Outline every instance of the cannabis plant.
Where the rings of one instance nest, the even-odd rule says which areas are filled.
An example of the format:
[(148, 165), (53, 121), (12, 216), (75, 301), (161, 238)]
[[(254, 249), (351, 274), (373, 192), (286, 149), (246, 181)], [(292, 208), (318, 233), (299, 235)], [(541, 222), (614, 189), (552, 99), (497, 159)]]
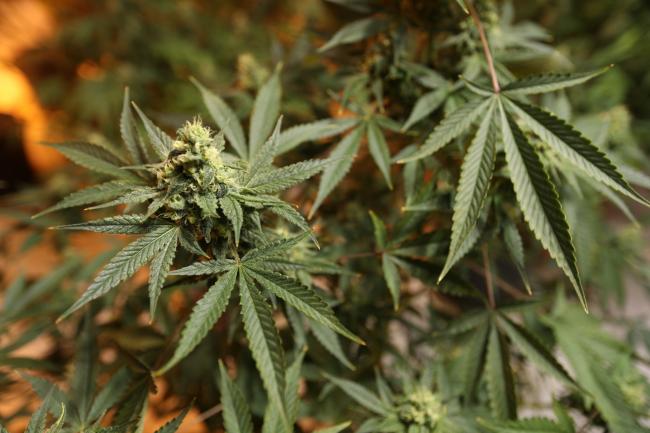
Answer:
[[(650, 384), (639, 367), (650, 344), (648, 323), (621, 314), (611, 300), (626, 302), (629, 281), (650, 288), (641, 230), (650, 204), (641, 190), (650, 187), (643, 152), (636, 143), (633, 114), (620, 102), (606, 107), (587, 104), (584, 98), (619, 68), (602, 61), (587, 72), (576, 72), (566, 52), (551, 45), (550, 33), (535, 22), (519, 19), (520, 4), (482, 0), (388, 1), (328, 1), (304, 11), (315, 24), (279, 63), (266, 66), (249, 53), (240, 58), (238, 82), (226, 93), (190, 78), (210, 117), (187, 113), (183, 118), (148, 115), (125, 92), (119, 117), (120, 145), (101, 139), (50, 144), (99, 181), (68, 195), (30, 219), (14, 211), (15, 227), (34, 233), (26, 251), (50, 236), (63, 253), (60, 267), (36, 282), (19, 275), (5, 291), (0, 330), (29, 324), (0, 349), (0, 366), (68, 377), (68, 383), (25, 372), (0, 376), (12, 388), (27, 382), (43, 402), (28, 424), (28, 431), (75, 432), (141, 432), (161, 406), (174, 413), (158, 431), (167, 433), (197, 426), (229, 433), (343, 432), (428, 433), (538, 432), (571, 433), (590, 431), (648, 432)], [(74, 350), (60, 349), (67, 363), (13, 355), (41, 335), (58, 340), (74, 339)], [(73, 235), (121, 235), (111, 242), (116, 248), (87, 263), (79, 256)], [(24, 191), (15, 202), (55, 195)]]

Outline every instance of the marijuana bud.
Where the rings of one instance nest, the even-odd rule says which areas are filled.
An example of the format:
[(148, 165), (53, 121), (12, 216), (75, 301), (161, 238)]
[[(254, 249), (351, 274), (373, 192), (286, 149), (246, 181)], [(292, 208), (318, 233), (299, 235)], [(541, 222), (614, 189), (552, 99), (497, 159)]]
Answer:
[(167, 158), (155, 170), (157, 182), (157, 188), (164, 193), (166, 198), (162, 209), (161, 215), (172, 220), (187, 224), (194, 224), (209, 218), (217, 217), (218, 199), (226, 195), (229, 190), (234, 184), (231, 168), (225, 166), (221, 157), (225, 144), (223, 133), (215, 134), (197, 118), (187, 123), (177, 131), (177, 137)]
[(424, 388), (418, 388), (402, 398), (398, 410), (399, 419), (406, 425), (415, 425), (426, 429), (429, 431), (433, 431), (441, 418), (445, 414), (446, 409), (437, 395)]

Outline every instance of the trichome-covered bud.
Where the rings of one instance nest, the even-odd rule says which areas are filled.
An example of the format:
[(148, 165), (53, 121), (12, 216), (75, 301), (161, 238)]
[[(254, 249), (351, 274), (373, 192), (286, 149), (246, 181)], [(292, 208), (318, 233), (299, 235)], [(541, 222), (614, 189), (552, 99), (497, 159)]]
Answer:
[(164, 217), (187, 224), (193, 224), (199, 221), (218, 216), (218, 199), (224, 196), (234, 185), (232, 169), (224, 165), (221, 155), (225, 145), (225, 140), (222, 133), (215, 134), (198, 119), (186, 123), (177, 132), (177, 138), (174, 142), (166, 160), (155, 169), (157, 181), (157, 186), (167, 197), (160, 213)]
[(423, 388), (417, 388), (412, 392), (402, 397), (398, 407), (398, 416), (401, 422), (408, 426), (418, 426), (432, 432), (446, 412), (446, 409), (438, 396), (427, 389)]

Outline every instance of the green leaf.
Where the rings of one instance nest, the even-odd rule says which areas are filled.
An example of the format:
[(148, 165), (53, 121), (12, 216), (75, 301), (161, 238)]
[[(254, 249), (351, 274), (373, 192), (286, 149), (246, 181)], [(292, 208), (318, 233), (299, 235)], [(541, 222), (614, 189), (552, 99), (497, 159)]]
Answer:
[(388, 146), (383, 133), (379, 126), (373, 121), (369, 121), (367, 124), (367, 135), (369, 152), (382, 173), (389, 189), (393, 189), (390, 173), (390, 169), (391, 159)]
[(218, 259), (216, 260), (212, 260), (197, 262), (185, 267), (170, 272), (169, 275), (184, 275), (188, 276), (203, 275), (218, 274), (230, 270), (236, 263), (230, 259)]
[(575, 424), (573, 420), (570, 416), (567, 411), (558, 401), (553, 401), (553, 411), (558, 421), (559, 425), (565, 433), (575, 433)]
[(508, 220), (504, 223), (503, 232), (504, 242), (509, 254), (510, 255), (525, 286), (528, 293), (532, 295), (532, 289), (525, 270), (524, 255), (523, 242), (516, 226), (512, 221)]
[(116, 178), (126, 180), (138, 180), (139, 178), (131, 172), (120, 168), (122, 161), (114, 154), (104, 148), (91, 143), (81, 142), (63, 142), (65, 143), (51, 144), (51, 147), (55, 148), (69, 159), (78, 165), (90, 170)]
[(279, 114), (281, 97), (282, 90), (279, 75), (281, 66), (279, 66), (264, 85), (260, 89), (255, 99), (250, 121), (249, 140), (249, 159), (253, 160), (276, 123)]
[(154, 433), (173, 433), (177, 432), (181, 425), (185, 417), (190, 410), (191, 406), (187, 406), (186, 408), (182, 410), (180, 414), (164, 425)]
[(596, 147), (586, 138), (577, 131), (573, 127), (549, 112), (531, 105), (506, 99), (508, 105), (523, 121), (527, 126), (556, 152), (594, 179), (623, 194), (649, 207), (650, 203), (636, 192), (621, 175), (615, 165)]
[(442, 148), (469, 128), (478, 117), (485, 113), (492, 101), (490, 98), (484, 99), (478, 98), (463, 105), (442, 120), (428, 137), (422, 147), (412, 154), (398, 162), (403, 163), (424, 158), (434, 153)]
[[(555, 311), (550, 317), (545, 317), (544, 321), (553, 331), (560, 350), (566, 358), (571, 366), (577, 381), (585, 391), (582, 395), (587, 407), (594, 405), (607, 424), (607, 430), (614, 432), (647, 433), (648, 429), (641, 426), (638, 419), (640, 414), (628, 401), (622, 391), (620, 378), (617, 380), (613, 366), (622, 360), (629, 360), (631, 356), (627, 345), (619, 339), (603, 331), (601, 321), (590, 315), (581, 314), (577, 306), (570, 304), (560, 298)], [(633, 373), (639, 374), (638, 370), (634, 368)]]
[(448, 88), (439, 88), (421, 96), (416, 102), (407, 120), (404, 124), (401, 129), (405, 131), (440, 107), (445, 100), (448, 94)]
[(362, 340), (357, 337), (341, 324), (330, 307), (314, 290), (303, 285), (295, 280), (278, 273), (266, 271), (257, 267), (247, 266), (247, 273), (263, 287), (312, 319), (330, 328), (353, 341), (359, 344), (364, 344)]
[(342, 423), (333, 426), (319, 429), (315, 430), (314, 433), (339, 433), (346, 429), (351, 425), (350, 421)]
[(52, 403), (52, 395), (50, 391), (46, 397), (41, 405), (31, 417), (26, 430), (25, 433), (41, 433), (45, 431), (46, 424), (49, 407)]
[(494, 91), (489, 88), (473, 82), (468, 80), (461, 76), (460, 78), (468, 89), (474, 93), (480, 96), (485, 97), (494, 96)]
[(326, 42), (318, 51), (323, 52), (339, 45), (353, 43), (374, 35), (388, 28), (388, 22), (387, 20), (375, 17), (371, 17), (351, 22), (343, 27), (333, 35), (331, 39)]
[(87, 425), (89, 422), (88, 416), (95, 390), (95, 382), (98, 371), (98, 364), (96, 363), (97, 351), (97, 347), (95, 343), (95, 333), (94, 326), (90, 318), (87, 314), (83, 322), (82, 331), (78, 337), (75, 347), (75, 366), (70, 386), (70, 400), (74, 402), (80, 417), (81, 423)]
[(317, 196), (309, 214), (310, 219), (322, 203), (329, 194), (342, 179), (349, 170), (355, 158), (359, 148), (364, 131), (364, 126), (359, 126), (344, 137), (336, 146), (330, 156), (332, 163), (326, 167), (322, 175)]
[(115, 199), (108, 202), (93, 206), (86, 209), (87, 210), (94, 210), (125, 204), (133, 205), (142, 203), (160, 196), (161, 192), (156, 188), (148, 186), (134, 186), (126, 193)]
[(379, 415), (386, 416), (390, 413), (390, 409), (382, 402), (380, 398), (363, 386), (355, 382), (326, 374), (324, 374), (327, 379), (343, 391), (356, 402), (370, 411)]
[(293, 237), (272, 242), (264, 246), (253, 249), (246, 253), (241, 260), (242, 263), (252, 264), (260, 261), (286, 252), (296, 245), (304, 240), (308, 235), (308, 233), (303, 233)]
[(300, 388), (301, 371), (304, 358), (307, 349), (305, 348), (299, 352), (287, 370), (285, 376), (285, 381), (286, 385), (285, 390), (285, 398), (289, 420), (291, 424), (295, 423), (298, 417), (300, 398), (299, 394)]
[(73, 207), (95, 203), (113, 199), (132, 189), (133, 185), (119, 181), (110, 181), (86, 188), (72, 193), (55, 205), (33, 216), (33, 218), (37, 218), (49, 213), (56, 211)]
[(515, 192), (525, 218), (535, 235), (569, 278), (585, 310), (587, 309), (586, 299), (577, 269), (575, 253), (565, 216), (560, 203), (558, 194), (554, 186), (550, 181), (538, 156), (519, 128), (506, 112), (502, 104), (500, 104), (502, 136), (508, 165)]
[(186, 228), (182, 227), (179, 236), (179, 242), (182, 248), (191, 253), (197, 255), (207, 257), (207, 254), (203, 250), (192, 232)]
[(230, 222), (233, 228), (235, 239), (235, 244), (239, 246), (240, 235), (244, 217), (242, 208), (238, 201), (233, 198), (229, 196), (225, 196), (219, 200), (219, 204), (223, 212), (226, 217)]
[(309, 319), (309, 325), (314, 335), (320, 344), (332, 355), (345, 366), (351, 370), (355, 370), (354, 366), (345, 354), (337, 334), (330, 328), (314, 320)]
[(303, 215), (290, 205), (286, 203), (272, 205), (269, 210), (288, 222), (294, 225), (301, 230), (307, 235), (309, 236), (317, 248), (320, 248), (317, 239)]
[(224, 133), (230, 144), (241, 158), (246, 159), (248, 154), (247, 151), (247, 144), (242, 127), (234, 111), (218, 96), (210, 91), (195, 79), (191, 78), (192, 83), (198, 88), (208, 111), (217, 125)]
[(137, 105), (134, 102), (133, 105), (143, 124), (152, 147), (160, 161), (167, 159), (168, 155), (172, 148), (173, 139), (151, 121)]
[(385, 249), (387, 244), (387, 233), (385, 225), (377, 216), (373, 211), (368, 211), (371, 218), (373, 226), (375, 242), (378, 249), (381, 250)]
[(99, 233), (122, 234), (144, 234), (151, 230), (154, 224), (147, 223), (144, 215), (138, 214), (127, 214), (104, 218), (87, 222), (64, 225), (55, 227), (55, 229), (64, 230), (78, 230), (95, 232)]
[(514, 386), (512, 372), (509, 362), (508, 349), (507, 343), (494, 324), (491, 327), (488, 343), (485, 370), (488, 392), (492, 414), (496, 418), (501, 419), (516, 418), (516, 401), (514, 393)]
[(251, 153), (249, 158), (250, 162), (247, 172), (247, 178), (246, 185), (253, 179), (252, 178), (262, 171), (266, 171), (272, 167), (272, 162), (276, 154), (279, 141), (279, 136), (283, 118), (280, 116), (271, 135), (266, 141), (263, 146), (260, 146), (255, 153)]
[(177, 226), (160, 225), (128, 245), (115, 256), (110, 261), (99, 274), (91, 285), (78, 300), (61, 315), (58, 321), (62, 320), (91, 301), (105, 294), (120, 283), (132, 276), (137, 270), (147, 262), (166, 245), (169, 239), (177, 235)]
[[(60, 406), (60, 414), (56, 421), (48, 428), (45, 433), (59, 433), (62, 431), (66, 414), (66, 409), (64, 404), (59, 402)], [(1, 429), (0, 432), (1, 433)]]
[(550, 352), (535, 336), (519, 325), (511, 321), (506, 315), (499, 314), (499, 322), (514, 345), (516, 345), (521, 352), (541, 369), (545, 372), (553, 376), (566, 385), (574, 389), (578, 387), (575, 381), (569, 375), (564, 368), (555, 358)]
[(95, 397), (89, 412), (88, 419), (93, 422), (99, 419), (112, 407), (119, 401), (128, 388), (131, 377), (127, 368), (122, 368), (113, 374), (102, 390)]
[(277, 169), (259, 172), (259, 174), (255, 174), (247, 185), (253, 192), (263, 194), (273, 194), (284, 190), (315, 175), (332, 162), (330, 160), (306, 160)]
[(130, 106), (130, 100), (129, 89), (127, 86), (124, 91), (122, 110), (120, 118), (120, 130), (121, 136), (133, 164), (142, 164), (144, 161), (143, 156), (144, 152), (141, 153), (140, 142), (135, 134), (137, 134)]
[[(75, 407), (69, 400), (62, 390), (54, 384), (40, 377), (27, 375), (28, 374), (21, 374), (22, 378), (29, 382), (32, 388), (38, 395), (41, 399), (46, 400), (51, 395), (50, 399), (63, 404), (70, 409), (69, 412), (74, 412), (74, 418), (78, 418)], [(50, 410), (54, 416), (60, 416), (62, 412), (60, 407), (56, 405), (51, 405)]]
[[(7, 291), (5, 296), (3, 308), (3, 313), (0, 317), (1, 322), (15, 316), (20, 313), (26, 311), (25, 307), (29, 306), (33, 302), (42, 298), (49, 293), (60, 287), (61, 282), (79, 268), (80, 264), (78, 258), (73, 258), (60, 265), (53, 271), (45, 277), (40, 279), (30, 286), (25, 290), (23, 289), (19, 294), (13, 291)], [(22, 284), (12, 287), (16, 289), (21, 288)]]
[[(300, 374), (305, 353), (304, 349), (300, 351), (286, 372), (285, 377), (286, 386), (285, 387), (285, 398), (289, 420), (289, 424), (295, 424), (298, 415), (299, 397)], [(268, 405), (265, 412), (262, 433), (275, 433), (283, 431), (278, 412), (273, 405)]]
[(238, 272), (237, 268), (232, 268), (224, 275), (220, 277), (194, 306), (189, 318), (185, 324), (177, 347), (172, 357), (159, 369), (153, 374), (157, 376), (162, 375), (191, 353), (196, 347), (205, 337), (226, 309), (229, 300), (235, 284)]
[(221, 392), (221, 403), (223, 407), (223, 416), (225, 429), (226, 433), (253, 433), (253, 426), (251, 413), (247, 403), (239, 388), (230, 379), (223, 363), (219, 361), (220, 380), (219, 388)]
[(458, 363), (463, 381), (463, 394), (465, 398), (465, 402), (471, 401), (474, 397), (475, 392), (485, 361), (488, 338), (489, 324), (485, 320), (475, 328), (468, 341), (462, 346), (463, 352)]
[(589, 72), (566, 74), (548, 74), (531, 76), (514, 81), (508, 84), (501, 89), (504, 94), (509, 95), (526, 95), (551, 92), (581, 84), (609, 70), (612, 66), (608, 66), (599, 70)]
[(270, 400), (278, 411), (282, 424), (287, 432), (291, 430), (284, 399), (285, 393), (285, 381), (284, 372), (285, 368), (284, 353), (281, 341), (275, 326), (270, 307), (257, 289), (248, 280), (246, 273), (242, 268), (239, 279), (239, 288), (244, 326), (252, 354)]
[(158, 254), (153, 258), (151, 265), (149, 277), (150, 321), (153, 322), (155, 315), (156, 308), (159, 296), (176, 254), (178, 242), (179, 230), (175, 230), (174, 235), (168, 238), (167, 243), (163, 246)]
[(479, 419), (480, 424), (491, 432), (498, 433), (569, 433), (556, 423), (548, 419), (542, 418), (530, 418), (528, 419), (513, 421), (503, 421)]
[(277, 154), (286, 153), (301, 144), (308, 141), (315, 141), (331, 137), (341, 133), (355, 125), (358, 121), (355, 119), (325, 119), (309, 123), (298, 125), (290, 128), (284, 131), (280, 134)]
[(397, 311), (399, 307), (401, 280), (398, 269), (394, 257), (387, 253), (383, 253), (382, 256), (382, 268), (385, 280), (393, 301), (394, 309)]
[(487, 195), (494, 168), (496, 151), (494, 131), (492, 125), (493, 119), (494, 101), (493, 99), (472, 142), (463, 161), (459, 183), (453, 209), (454, 209), (450, 246), (446, 261), (438, 280), (441, 281), (458, 259), (459, 251), (474, 229), (479, 218)]

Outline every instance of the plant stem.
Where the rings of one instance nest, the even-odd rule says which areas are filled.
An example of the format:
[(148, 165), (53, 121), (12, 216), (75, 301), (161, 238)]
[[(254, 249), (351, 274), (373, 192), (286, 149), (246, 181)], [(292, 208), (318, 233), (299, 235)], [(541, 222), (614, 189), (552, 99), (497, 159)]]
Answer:
[(495, 308), (495, 299), (491, 268), (490, 265), (487, 242), (482, 245), (482, 257), (485, 270), (486, 290), (487, 288), (488, 301), (491, 308)]
[(491, 77), (492, 86), (495, 93), (500, 93), (500, 88), (493, 59), (486, 36), (485, 31), (477, 11), (474, 6), (472, 1), (467, 1), (467, 7), (471, 17), (478, 31), (481, 42), (488, 66), (489, 73)]

